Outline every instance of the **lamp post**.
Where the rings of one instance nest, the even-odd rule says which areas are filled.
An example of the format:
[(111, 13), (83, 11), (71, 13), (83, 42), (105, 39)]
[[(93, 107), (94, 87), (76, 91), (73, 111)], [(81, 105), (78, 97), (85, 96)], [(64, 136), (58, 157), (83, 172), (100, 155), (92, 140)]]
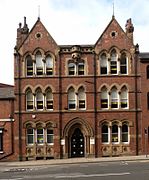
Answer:
[(144, 129), (145, 137), (145, 151), (146, 159), (148, 157), (147, 154), (147, 137), (148, 133), (147, 128)]

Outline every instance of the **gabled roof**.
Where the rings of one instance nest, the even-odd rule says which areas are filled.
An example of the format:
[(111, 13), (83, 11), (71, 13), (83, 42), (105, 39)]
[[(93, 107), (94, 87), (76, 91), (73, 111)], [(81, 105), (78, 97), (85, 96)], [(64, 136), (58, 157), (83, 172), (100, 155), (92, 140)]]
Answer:
[(128, 37), (125, 32), (122, 28), (118, 22), (115, 18), (115, 15), (114, 17), (113, 15), (111, 20), (101, 35), (98, 39), (95, 44), (95, 48), (96, 46), (100, 40), (101, 40), (103, 36), (112, 24), (114, 22), (115, 22), (121, 31), (122, 32), (126, 35), (127, 39)]
[(53, 42), (58, 46), (56, 42), (50, 34), (41, 21), (39, 17), (38, 17), (37, 21), (35, 23), (32, 28), (29, 32), (27, 36), (21, 44), (18, 49), (20, 49), (29, 36), (37, 25), (39, 22), (48, 34), (50, 38), (50, 40), (51, 38)]

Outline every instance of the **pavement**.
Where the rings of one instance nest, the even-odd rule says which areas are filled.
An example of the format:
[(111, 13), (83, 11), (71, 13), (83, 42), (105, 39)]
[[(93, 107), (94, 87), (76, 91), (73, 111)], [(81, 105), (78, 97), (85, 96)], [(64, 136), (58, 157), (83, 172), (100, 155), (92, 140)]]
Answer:
[(2, 170), (4, 168), (11, 168), (13, 167), (22, 168), (30, 166), (35, 166), (48, 165), (52, 165), (69, 164), (86, 163), (97, 163), (108, 162), (125, 161), (149, 161), (149, 155), (141, 155), (137, 156), (128, 156), (112, 157), (108, 157), (90, 158), (77, 158), (61, 159), (57, 159), (43, 160), (39, 160), (23, 161), (5, 162), (0, 162), (0, 170)]

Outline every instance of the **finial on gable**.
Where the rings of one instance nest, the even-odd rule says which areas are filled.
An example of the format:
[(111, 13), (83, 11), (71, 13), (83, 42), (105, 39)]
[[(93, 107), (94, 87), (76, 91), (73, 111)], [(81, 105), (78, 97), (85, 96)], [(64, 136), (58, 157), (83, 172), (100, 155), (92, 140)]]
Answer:
[(129, 18), (126, 22), (126, 23), (125, 27), (127, 36), (132, 40), (133, 43), (133, 38), (134, 26), (133, 26), (131, 18)]
[(129, 18), (126, 22), (126, 26), (125, 24), (126, 29), (126, 33), (133, 33), (134, 31), (134, 26), (133, 26), (131, 18)]
[(116, 18), (115, 17), (115, 7), (114, 0), (113, 1), (113, 10), (112, 19)]
[(38, 5), (38, 20), (40, 20), (40, 5)]

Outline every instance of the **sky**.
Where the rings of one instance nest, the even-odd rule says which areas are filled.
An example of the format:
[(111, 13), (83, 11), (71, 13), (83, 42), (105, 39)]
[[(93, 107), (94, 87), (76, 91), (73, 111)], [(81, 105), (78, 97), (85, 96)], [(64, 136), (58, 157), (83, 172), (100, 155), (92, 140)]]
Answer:
[(65, 45), (88, 44), (95, 44), (98, 39), (111, 20), (113, 13), (113, 1), (114, 1), (114, 14), (116, 19), (124, 30), (127, 19), (131, 18), (134, 26), (134, 44), (138, 43), (140, 48), (140, 52), (149, 52), (149, 47), (148, 43), (149, 39), (149, 0), (5, 0), (0, 0), (0, 22), (1, 26), (0, 31), (1, 36), (0, 43), (0, 59), (1, 63), (0, 70), (0, 83), (9, 84), (14, 85), (14, 58), (13, 54), (16, 43), (17, 28), (19, 27), (19, 23), (24, 21), (24, 15), (27, 19), (27, 23), (30, 31), (37, 20), (38, 16), (40, 16), (41, 21), (54, 39), (58, 45)]

